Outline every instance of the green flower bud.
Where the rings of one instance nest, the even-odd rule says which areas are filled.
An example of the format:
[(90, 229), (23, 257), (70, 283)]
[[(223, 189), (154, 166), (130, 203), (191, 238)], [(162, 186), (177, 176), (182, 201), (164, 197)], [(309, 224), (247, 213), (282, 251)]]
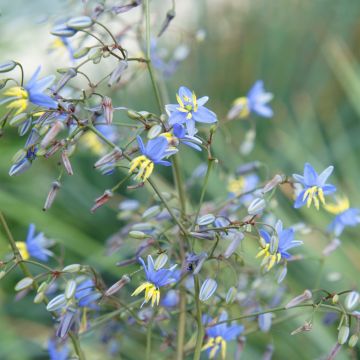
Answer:
[(228, 291), (226, 297), (226, 303), (229, 304), (233, 303), (233, 302), (235, 299), (237, 292), (237, 291), (235, 287), (231, 287)]
[(159, 125), (159, 124), (155, 124), (157, 125), (152, 126), (148, 132), (147, 135), (148, 139), (152, 139), (155, 138), (161, 134), (162, 130), (162, 126)]
[(2, 63), (0, 63), (0, 73), (3, 73), (8, 72), (14, 69), (16, 67), (17, 63), (11, 60), (10, 60)]
[(164, 253), (161, 253), (157, 258), (154, 264), (155, 271), (156, 270), (158, 270), (164, 267), (168, 260), (168, 256)]
[(34, 278), (26, 277), (22, 279), (15, 285), (15, 291), (21, 291), (28, 288), (28, 287), (32, 286), (34, 280), (32, 279)]
[(71, 299), (74, 295), (76, 290), (77, 284), (75, 280), (71, 280), (67, 282), (65, 290), (65, 294), (64, 292), (66, 299)]
[(71, 18), (66, 24), (68, 27), (73, 29), (80, 30), (85, 29), (93, 25), (93, 21), (90, 17), (86, 16), (79, 16), (77, 17)]
[(83, 47), (85, 48), (81, 48), (75, 52), (74, 51), (73, 57), (76, 59), (82, 58), (82, 57), (86, 56), (89, 52), (91, 48), (87, 47)]
[(144, 211), (142, 218), (145, 219), (151, 218), (157, 216), (161, 211), (161, 210), (160, 206), (156, 205), (154, 206), (153, 206)]
[(350, 348), (352, 348), (356, 346), (359, 338), (357, 334), (353, 334), (350, 338), (348, 344)]
[(81, 269), (81, 265), (79, 264), (72, 264), (67, 266), (62, 269), (62, 272), (73, 273), (79, 272)]
[(141, 231), (139, 231), (133, 230), (135, 231), (130, 231), (129, 234), (130, 237), (136, 239), (144, 239), (149, 238), (149, 235), (148, 235)]
[(341, 326), (341, 327), (338, 334), (338, 343), (341, 345), (345, 344), (349, 336), (350, 329), (349, 327), (345, 325), (346, 326)]
[(0, 271), (0, 280), (5, 277), (6, 273), (5, 271)]
[(45, 296), (43, 292), (39, 292), (41, 293), (38, 293), (35, 297), (33, 301), (35, 304), (39, 304), (43, 302), (45, 298)]
[(332, 297), (332, 302), (333, 304), (337, 304), (339, 301), (339, 296), (340, 295), (336, 294)]
[(210, 278), (209, 278), (205, 280), (201, 287), (199, 295), (199, 299), (204, 302), (205, 301), (206, 301), (213, 295), (217, 288), (217, 282), (214, 280)]

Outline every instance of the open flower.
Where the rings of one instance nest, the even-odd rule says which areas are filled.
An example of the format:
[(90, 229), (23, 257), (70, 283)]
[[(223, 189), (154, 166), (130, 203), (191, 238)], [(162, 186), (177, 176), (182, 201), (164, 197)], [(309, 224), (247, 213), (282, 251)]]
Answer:
[(137, 136), (137, 140), (139, 145), (140, 151), (143, 154), (131, 160), (130, 166), (129, 173), (133, 173), (137, 168), (138, 171), (135, 177), (136, 180), (140, 180), (144, 182), (149, 178), (153, 171), (155, 164), (170, 166), (171, 164), (170, 162), (162, 159), (168, 155), (167, 151), (168, 147), (168, 140), (164, 137), (158, 137), (154, 139), (149, 140), (146, 146), (146, 148), (140, 136)]
[(332, 166), (327, 167), (319, 176), (310, 163), (306, 163), (304, 167), (304, 175), (293, 174), (293, 178), (304, 186), (304, 189), (300, 192), (295, 201), (294, 206), (295, 208), (299, 208), (305, 205), (309, 208), (313, 202), (317, 211), (320, 207), (320, 203), (325, 204), (325, 196), (335, 192), (336, 190), (336, 186), (330, 184), (326, 184), (326, 181), (333, 171), (334, 167)]
[[(215, 321), (209, 316), (205, 315), (203, 318), (203, 322), (205, 326), (209, 326), (206, 329), (206, 334), (207, 342), (203, 345), (202, 350), (207, 350), (209, 359), (214, 359), (217, 355), (220, 350), (221, 356), (222, 360), (226, 359), (227, 342), (234, 340), (236, 337), (242, 333), (244, 329), (243, 325), (237, 325), (235, 324), (229, 325), (226, 323), (222, 323), (218, 325), (214, 325), (210, 324)], [(218, 322), (222, 322), (228, 320), (228, 315), (226, 311), (223, 311), (218, 318)]]
[(216, 114), (210, 110), (203, 106), (209, 100), (207, 96), (197, 99), (196, 95), (187, 88), (183, 86), (180, 87), (177, 95), (176, 96), (178, 104), (172, 104), (166, 105), (166, 110), (169, 115), (169, 125), (180, 124), (185, 124), (187, 129), (188, 135), (192, 137), (196, 134), (197, 131), (195, 126), (195, 122), (206, 123), (215, 123), (217, 120)]
[(335, 236), (339, 236), (343, 231), (345, 227), (353, 227), (357, 226), (360, 222), (360, 209), (354, 208), (350, 208), (349, 198), (345, 197), (340, 198), (336, 198), (336, 202), (332, 204), (325, 204), (324, 207), (327, 211), (337, 216), (333, 220), (328, 227), (329, 231), (334, 232)]
[(273, 94), (265, 91), (263, 81), (259, 80), (255, 82), (255, 83), (249, 91), (246, 97), (240, 97), (235, 100), (232, 107), (229, 112), (227, 116), (230, 120), (237, 118), (246, 118), (252, 113), (256, 114), (263, 117), (269, 118), (273, 116), (273, 111), (268, 104), (273, 98)]
[(26, 110), (30, 102), (36, 105), (49, 109), (56, 109), (58, 106), (57, 102), (49, 96), (44, 93), (46, 89), (50, 87), (56, 77), (52, 75), (39, 79), (38, 78), (41, 68), (39, 66), (27, 84), (23, 87), (18, 86), (12, 87), (5, 91), (3, 95), (9, 96), (7, 108), (16, 110), (15, 115), (21, 113)]
[(294, 229), (283, 229), (283, 225), (281, 220), (278, 220), (275, 226), (275, 233), (271, 236), (268, 232), (264, 230), (260, 230), (260, 235), (264, 242), (263, 246), (256, 256), (257, 258), (263, 256), (262, 266), (264, 266), (266, 271), (269, 271), (275, 264), (280, 262), (282, 258), (283, 259), (289, 259), (292, 255), (287, 251), (293, 248), (299, 246), (303, 244), (303, 242), (298, 240), (294, 240)]
[(191, 136), (186, 134), (186, 130), (182, 125), (178, 124), (174, 124), (173, 128), (173, 132), (162, 133), (161, 136), (165, 136), (168, 141), (170, 146), (176, 147), (181, 143), (194, 149), (198, 151), (201, 151), (201, 147), (198, 145), (202, 145), (202, 141), (198, 138), (194, 136)]
[(133, 292), (131, 296), (136, 296), (145, 290), (145, 298), (142, 306), (147, 303), (151, 300), (151, 304), (153, 307), (155, 303), (159, 306), (160, 298), (160, 288), (170, 284), (176, 281), (174, 272), (176, 265), (172, 266), (171, 268), (167, 269), (162, 268), (158, 270), (155, 269), (155, 265), (152, 257), (148, 254), (147, 261), (147, 266), (142, 258), (138, 258), (144, 269), (147, 281), (143, 283)]
[(53, 244), (53, 242), (46, 238), (42, 232), (35, 235), (35, 225), (30, 223), (29, 227), (27, 237), (25, 242), (16, 242), (16, 245), (19, 250), (21, 256), (25, 261), (31, 257), (43, 261), (48, 261), (49, 256), (52, 256), (54, 254), (47, 248)]

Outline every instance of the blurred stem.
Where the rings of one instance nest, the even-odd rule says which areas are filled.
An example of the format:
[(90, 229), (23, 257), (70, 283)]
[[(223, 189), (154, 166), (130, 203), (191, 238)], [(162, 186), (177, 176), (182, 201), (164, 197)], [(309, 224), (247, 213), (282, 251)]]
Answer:
[(148, 324), (147, 328), (146, 343), (146, 360), (150, 360), (151, 356), (151, 348), (152, 330), (152, 326), (153, 320), (151, 319)]
[(185, 289), (181, 286), (180, 291), (179, 313), (178, 331), (177, 336), (177, 353), (176, 358), (177, 360), (181, 360), (183, 359), (184, 351), (185, 333), (186, 317), (186, 293)]
[(208, 160), (208, 164), (207, 171), (205, 176), (204, 183), (202, 189), (198, 207), (196, 215), (194, 219), (194, 222), (192, 226), (192, 230), (195, 226), (197, 221), (201, 208), (204, 198), (206, 191), (209, 178), (212, 168), (214, 160), (215, 159), (209, 158)]
[(69, 332), (69, 336), (72, 342), (74, 349), (75, 352), (79, 359), (80, 360), (85, 360), (85, 357), (83, 352), (80, 346), (80, 343), (78, 338), (73, 332)]
[(184, 187), (183, 180), (181, 175), (179, 163), (177, 154), (175, 154), (172, 161), (173, 167), (173, 172), (175, 184), (177, 188), (180, 202), (181, 210), (183, 217), (186, 213), (186, 203)]
[(202, 317), (201, 306), (199, 296), (200, 288), (198, 275), (194, 275), (195, 297), (196, 308), (197, 330), (197, 335), (195, 348), (193, 360), (199, 360), (200, 358), (202, 345), (204, 334), (204, 330), (202, 322)]
[(318, 261), (320, 261), (319, 270), (318, 270), (316, 279), (314, 287), (316, 290), (319, 287), (320, 283), (324, 268), (325, 262), (325, 258), (323, 257)]
[(156, 81), (155, 76), (154, 70), (151, 61), (151, 40), (150, 19), (150, 15), (149, 0), (144, 0), (143, 4), (144, 4), (145, 19), (146, 25), (146, 47), (147, 65), (151, 81), (159, 108), (159, 113), (161, 114), (164, 108), (160, 94), (160, 92)]
[(20, 67), (21, 73), (21, 86), (23, 86), (24, 82), (24, 71), (22, 66), (21, 63), (16, 62), (16, 64)]

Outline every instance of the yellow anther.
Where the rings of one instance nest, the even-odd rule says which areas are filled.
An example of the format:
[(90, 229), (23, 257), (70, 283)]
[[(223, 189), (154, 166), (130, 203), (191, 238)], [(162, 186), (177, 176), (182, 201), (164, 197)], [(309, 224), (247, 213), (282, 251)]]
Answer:
[(336, 202), (332, 204), (325, 204), (324, 207), (327, 211), (331, 213), (336, 215), (341, 213), (349, 209), (350, 205), (349, 200), (345, 195), (344, 197), (340, 197), (336, 198)]
[(184, 104), (181, 98), (177, 93), (176, 96), (177, 101), (182, 109), (183, 107), (184, 109)]
[(241, 106), (240, 113), (239, 111), (238, 117), (241, 118), (245, 118), (249, 116), (250, 112), (249, 106), (249, 102), (247, 97), (240, 97), (236, 99), (235, 100), (233, 104), (235, 105), (233, 106)]
[(307, 189), (304, 193), (303, 197), (303, 201), (307, 200), (306, 201), (307, 207), (309, 208), (313, 202), (316, 209), (319, 210), (320, 206), (320, 202), (324, 205), (325, 205), (325, 201), (324, 194), (322, 188), (317, 186), (313, 186), (313, 187)]
[(153, 284), (149, 282), (146, 282), (142, 284), (130, 295), (132, 296), (136, 296), (142, 292), (145, 291), (145, 295), (144, 297), (145, 303), (148, 303), (150, 300), (153, 307), (155, 304), (159, 305), (160, 299), (160, 290)]
[(141, 180), (144, 182), (149, 178), (153, 171), (154, 167), (154, 163), (144, 155), (142, 155), (135, 158), (131, 161), (130, 166), (129, 173), (133, 173), (138, 167), (138, 171), (135, 177), (136, 180)]
[(22, 242), (16, 242), (15, 244), (19, 251), (22, 258), (22, 259), (27, 260), (30, 258), (30, 255), (27, 249), (27, 247), (26, 243), (21, 241)]
[(198, 108), (197, 99), (197, 98), (194, 92), (192, 94), (192, 99), (194, 111), (196, 112)]
[(228, 191), (237, 194), (243, 192), (244, 188), (245, 188), (246, 182), (245, 177), (242, 176), (237, 179), (231, 179), (228, 184)]
[(209, 338), (208, 342), (204, 345), (203, 344), (202, 351), (210, 349), (209, 358), (212, 359), (216, 356), (218, 350), (221, 349), (221, 356), (223, 360), (225, 360), (226, 356), (227, 344), (224, 338), (218, 335), (215, 339), (214, 337)]
[(23, 88), (19, 86), (14, 87), (8, 89), (8, 90), (4, 92), (4, 95), (13, 97), (17, 97), (7, 105), (7, 108), (12, 109), (18, 109), (15, 113), (15, 115), (22, 113), (27, 108), (28, 104), (28, 92)]

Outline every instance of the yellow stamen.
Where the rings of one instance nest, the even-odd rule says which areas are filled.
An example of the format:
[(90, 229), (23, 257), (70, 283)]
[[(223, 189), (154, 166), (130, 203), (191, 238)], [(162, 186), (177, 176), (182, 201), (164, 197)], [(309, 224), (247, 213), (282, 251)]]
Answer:
[(332, 204), (325, 204), (324, 206), (325, 210), (331, 213), (336, 215), (341, 213), (347, 210), (350, 206), (349, 199), (345, 196), (343, 197), (336, 198), (336, 202)]
[(132, 296), (136, 296), (145, 290), (144, 302), (147, 303), (151, 300), (151, 304), (152, 308), (155, 304), (159, 305), (160, 299), (160, 291), (155, 285), (150, 282), (146, 282), (142, 284), (130, 295)]
[(176, 98), (178, 103), (179, 103), (180, 107), (184, 109), (184, 107), (185, 107), (183, 102), (181, 98), (178, 94), (176, 94)]
[(244, 97), (240, 97), (236, 99), (235, 100), (233, 104), (235, 105), (233, 106), (242, 106), (242, 107), (238, 115), (239, 118), (244, 118), (248, 117), (250, 113), (249, 104), (248, 98)]
[(317, 186), (313, 186), (305, 191), (303, 196), (303, 200), (304, 202), (306, 199), (306, 204), (308, 208), (311, 206), (312, 202), (314, 202), (314, 206), (318, 211), (320, 207), (320, 203), (324, 205), (325, 205), (325, 199), (324, 194), (322, 188), (321, 188)]
[(228, 191), (237, 194), (243, 192), (246, 183), (245, 179), (246, 178), (242, 176), (237, 179), (231, 179), (228, 184)]
[(198, 108), (197, 99), (195, 94), (193, 91), (192, 96), (193, 108), (195, 112), (196, 112)]
[(215, 339), (214, 337), (209, 338), (208, 342), (204, 345), (203, 346), (201, 350), (204, 351), (210, 349), (209, 358), (212, 359), (216, 356), (218, 350), (221, 348), (221, 356), (223, 360), (225, 360), (226, 356), (227, 346), (225, 339), (218, 335)]
[(27, 260), (30, 258), (30, 255), (27, 249), (27, 247), (26, 243), (21, 241), (22, 242), (16, 242), (15, 244), (19, 251), (22, 258), (22, 259)]
[(22, 113), (27, 108), (28, 104), (28, 92), (23, 88), (19, 86), (15, 86), (10, 88), (4, 92), (4, 95), (18, 98), (10, 102), (7, 106), (7, 108), (12, 109), (18, 109), (15, 113), (15, 115)]

